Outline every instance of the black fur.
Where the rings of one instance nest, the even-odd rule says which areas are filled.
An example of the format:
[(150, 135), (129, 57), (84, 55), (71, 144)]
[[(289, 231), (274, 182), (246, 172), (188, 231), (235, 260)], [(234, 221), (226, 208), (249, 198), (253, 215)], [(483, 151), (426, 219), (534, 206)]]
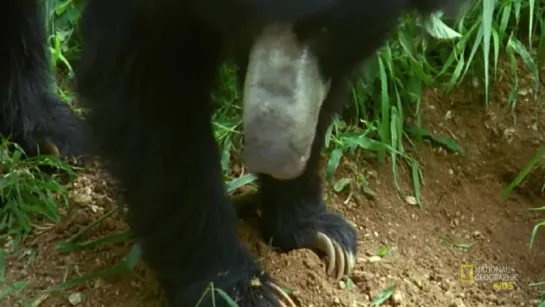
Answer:
[(86, 129), (83, 121), (64, 103), (55, 96), (51, 88), (53, 80), (50, 69), (48, 57), (44, 18), (41, 5), (42, 1), (34, 0), (9, 0), (2, 5), (4, 12), (0, 24), (0, 38), (3, 42), (0, 54), (0, 135), (20, 145), (28, 155), (36, 155), (39, 146), (43, 146), (47, 142), (56, 145), (62, 155), (77, 157), (87, 154), (90, 146), (86, 137)]
[[(90, 109), (89, 121), (110, 170), (122, 183), (130, 210), (129, 224), (142, 245), (145, 260), (154, 270), (172, 306), (194, 306), (209, 282), (224, 290), (242, 306), (277, 306), (271, 290), (263, 283), (271, 279), (240, 244), (235, 227), (235, 215), (224, 192), (218, 149), (214, 139), (210, 120), (213, 110), (209, 98), (226, 46), (235, 47), (235, 51), (245, 56), (251, 38), (265, 21), (284, 20), (297, 21), (296, 29), (301, 39), (312, 43), (315, 51), (319, 56), (323, 73), (333, 79), (332, 89), (321, 111), (321, 117), (311, 157), (305, 172), (299, 178), (282, 182), (261, 174), (260, 202), (263, 207), (262, 232), (265, 240), (272, 238), (273, 244), (285, 251), (303, 247), (314, 248), (313, 235), (318, 230), (338, 241), (347, 250), (356, 252), (356, 232), (343, 218), (327, 211), (323, 199), (318, 163), (325, 133), (333, 113), (338, 111), (348, 99), (349, 93), (345, 79), (359, 63), (382, 45), (404, 10), (418, 7), (427, 12), (445, 1), (373, 0), (272, 1), (266, 0), (195, 1), (167, 0), (90, 0), (83, 16), (82, 29), (84, 43), (78, 78), (80, 96)], [(226, 306), (223, 300), (216, 294), (216, 306)], [(254, 277), (261, 280), (261, 286), (249, 283)], [(201, 306), (211, 306), (210, 296)]]

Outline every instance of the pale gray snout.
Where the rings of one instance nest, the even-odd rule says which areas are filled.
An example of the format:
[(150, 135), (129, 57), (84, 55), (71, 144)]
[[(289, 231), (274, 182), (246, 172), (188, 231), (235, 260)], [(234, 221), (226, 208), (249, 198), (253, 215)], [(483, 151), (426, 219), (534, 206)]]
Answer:
[(250, 172), (267, 174), (279, 180), (288, 180), (300, 176), (304, 171), (310, 156), (321, 107), (329, 91), (330, 82), (321, 75), (319, 61), (307, 45), (300, 43), (290, 24), (271, 24), (264, 28), (262, 32), (255, 40), (250, 53), (244, 84), (243, 105), (243, 128), (245, 141), (243, 159)]
[(250, 172), (267, 174), (279, 180), (286, 180), (295, 178), (302, 174), (306, 166), (308, 155), (300, 153), (282, 138), (274, 139), (263, 137), (245, 137), (245, 143), (243, 156), (244, 162)]

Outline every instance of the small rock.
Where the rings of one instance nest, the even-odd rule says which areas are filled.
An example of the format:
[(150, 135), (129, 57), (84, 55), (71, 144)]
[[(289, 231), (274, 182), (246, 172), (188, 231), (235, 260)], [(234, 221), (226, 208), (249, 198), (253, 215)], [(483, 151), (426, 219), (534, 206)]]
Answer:
[(366, 258), (362, 257), (358, 257), (357, 259), (357, 263), (365, 263), (369, 260)]
[(396, 292), (391, 296), (391, 300), (394, 305), (400, 305), (402, 303), (403, 299), (403, 294), (400, 292)]
[(509, 139), (512, 138), (512, 137), (516, 131), (514, 128), (508, 128), (503, 131), (504, 138), (505, 137)]
[(103, 212), (104, 209), (103, 208), (96, 205), (91, 205), (91, 210), (95, 213), (99, 212)]
[(68, 297), (70, 304), (75, 305), (73, 306), (80, 304), (82, 301), (82, 297), (81, 293), (77, 292), (73, 293)]
[(488, 298), (489, 301), (493, 303), (497, 303), (495, 304), (499, 303), (499, 301), (496, 295), (494, 294), (490, 294)]
[(73, 199), (76, 203), (81, 204), (87, 204), (93, 201), (91, 195), (87, 194), (78, 193), (73, 195)]
[(417, 201), (415, 197), (413, 196), (407, 196), (405, 199), (406, 203), (408, 203), (410, 205), (417, 205)]
[(369, 258), (369, 260), (372, 264), (373, 263), (377, 262), (383, 259), (379, 256), (373, 256)]
[(424, 274), (418, 271), (414, 270), (410, 270), (407, 274), (409, 278), (419, 289), (423, 289), (424, 282), (427, 278)]
[(343, 290), (346, 289), (346, 285), (344, 281), (340, 280), (342, 281), (339, 281), (339, 288)]
[(361, 270), (358, 270), (354, 271), (352, 276), (351, 278), (355, 283), (366, 282), (367, 282), (373, 279), (373, 274)]

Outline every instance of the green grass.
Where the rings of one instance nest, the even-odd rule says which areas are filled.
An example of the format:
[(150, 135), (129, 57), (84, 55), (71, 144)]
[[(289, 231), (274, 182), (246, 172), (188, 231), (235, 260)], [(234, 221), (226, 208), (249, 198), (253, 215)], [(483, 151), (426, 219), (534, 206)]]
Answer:
[[(541, 82), (539, 73), (540, 59), (534, 55), (542, 53), (545, 46), (545, 3), (533, 0), (473, 0), (457, 20), (440, 20), (438, 15), (427, 21), (414, 15), (404, 17), (400, 26), (385, 46), (361, 68), (361, 78), (352, 85), (352, 102), (347, 108), (349, 116), (337, 117), (326, 135), (326, 176), (337, 192), (352, 184), (360, 185), (368, 195), (374, 193), (367, 185), (365, 175), (359, 174), (354, 178), (342, 178), (334, 182), (334, 175), (343, 157), (358, 159), (364, 156), (390, 165), (395, 186), (400, 194), (399, 180), (401, 164), (407, 166), (413, 185), (413, 194), (418, 205), (422, 205), (420, 194), (421, 189), (422, 167), (408, 149), (414, 142), (425, 141), (460, 155), (464, 154), (463, 144), (458, 144), (451, 138), (433, 134), (425, 128), (421, 118), (422, 96), (425, 88), (439, 88), (449, 93), (456, 86), (468, 80), (478, 80), (483, 86), (485, 94), (482, 101), (475, 101), (488, 106), (491, 85), (500, 75), (499, 62), (507, 60), (510, 66), (508, 77), (512, 84), (507, 106), (513, 110), (517, 105), (517, 94), (520, 88), (517, 66), (520, 62), (533, 77), (533, 92), (536, 99)], [(70, 167), (50, 157), (20, 160), (21, 152), (8, 152), (4, 143), (0, 148), (0, 161), (7, 166), (8, 171), (1, 174), (0, 181), (3, 195), (9, 205), (2, 209), (0, 231), (18, 243), (23, 235), (32, 230), (33, 223), (38, 218), (58, 222), (57, 206), (66, 203), (66, 191), (57, 175), (46, 175), (37, 171), (39, 165), (52, 165), (72, 174)], [(233, 163), (240, 161), (241, 137), (241, 118), (240, 95), (236, 86), (236, 67), (226, 64), (221, 70), (221, 87), (212, 95), (217, 108), (213, 118), (216, 137), (221, 147), (221, 162), (229, 192), (243, 185), (251, 184), (256, 178), (248, 174), (240, 176), (232, 172)], [(73, 80), (72, 61), (78, 56), (80, 41), (76, 27), (84, 1), (66, 0), (46, 0), (45, 5), (51, 55), (51, 69), (58, 75), (57, 92), (71, 105), (75, 94), (70, 90)], [(140, 253), (134, 249), (119, 266), (53, 287), (45, 292), (60, 291), (87, 279), (124, 273), (132, 268)], [(59, 251), (67, 252), (128, 239), (131, 234), (117, 233), (94, 241), (78, 242), (81, 233), (59, 244)], [(545, 150), (541, 149), (502, 194), (505, 198), (533, 168), (540, 166)], [(16, 291), (26, 284), (20, 281), (12, 284), (0, 293), (0, 300), (7, 291)], [(406, 118), (413, 118), (414, 125), (406, 124)], [(212, 284), (208, 290), (217, 291)], [(0, 283), (5, 284), (2, 273)], [(5, 268), (1, 261), (0, 272)]]
[[(33, 227), (33, 223), (39, 220), (45, 220), (55, 223), (59, 221), (58, 206), (67, 204), (67, 194), (61, 173), (46, 173), (41, 171), (45, 167), (61, 171), (68, 175), (70, 179), (74, 174), (73, 170), (63, 161), (55, 157), (43, 156), (22, 159), (24, 155), (23, 150), (15, 144), (4, 141), (0, 146), (0, 199), (2, 199), (2, 206), (0, 210), (0, 239), (5, 242), (10, 239), (10, 243), (15, 249), (19, 244), (23, 236), (31, 231)], [(9, 145), (13, 145), (17, 150), (8, 150)]]

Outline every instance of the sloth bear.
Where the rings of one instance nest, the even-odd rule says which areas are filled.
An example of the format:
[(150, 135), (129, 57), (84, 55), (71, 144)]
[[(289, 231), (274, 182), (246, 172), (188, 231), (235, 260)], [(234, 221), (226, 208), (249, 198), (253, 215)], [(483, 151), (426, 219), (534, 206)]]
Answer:
[[(308, 248), (327, 256), (327, 273), (338, 278), (350, 274), (356, 262), (357, 231), (341, 216), (328, 211), (323, 200), (322, 182), (319, 172), (319, 161), (325, 133), (334, 113), (339, 111), (350, 96), (346, 80), (362, 60), (372, 55), (385, 41), (405, 10), (415, 10), (424, 14), (456, 4), (457, 0), (231, 0), (89, 0), (83, 14), (81, 26), (83, 41), (81, 60), (77, 74), (79, 96), (90, 111), (87, 119), (109, 171), (121, 182), (129, 209), (128, 221), (143, 250), (143, 259), (155, 272), (171, 306), (195, 306), (209, 283), (229, 294), (241, 306), (285, 306), (294, 304), (240, 243), (235, 227), (235, 213), (225, 193), (218, 150), (211, 123), (212, 107), (210, 97), (224, 57), (236, 58), (243, 73), (243, 101), (244, 161), (250, 171), (260, 174), (260, 189), (258, 198), (262, 211), (260, 226), (263, 239), (281, 251)], [(214, 293), (206, 296), (199, 306), (227, 306), (226, 302)]]
[[(129, 224), (143, 250), (143, 260), (154, 270), (171, 306), (196, 306), (209, 282), (225, 292), (243, 307), (295, 305), (241, 244), (235, 228), (235, 213), (225, 193), (218, 150), (210, 120), (214, 110), (209, 100), (223, 60), (228, 57), (236, 59), (243, 73), (243, 95), (244, 163), (260, 177), (259, 203), (262, 209), (260, 224), (262, 238), (282, 252), (308, 247), (327, 258), (327, 273), (338, 278), (350, 274), (355, 264), (357, 240), (356, 230), (342, 217), (326, 209), (319, 170), (320, 153), (324, 145), (324, 135), (333, 115), (349, 100), (348, 79), (363, 60), (373, 54), (385, 41), (404, 12), (412, 10), (425, 14), (457, 4), (456, 0), (166, 0), (88, 0), (81, 21), (83, 48), (76, 74), (79, 96), (90, 111), (87, 120), (99, 152), (112, 174), (120, 181), (129, 210)], [(48, 91), (45, 37), (38, 0), (7, 0), (8, 10), (0, 24), (4, 42), (0, 124), (0, 133), (10, 135), (30, 150), (43, 143), (66, 154), (77, 154), (85, 140), (82, 124)], [(215, 291), (200, 301), (200, 306), (228, 306)]]

